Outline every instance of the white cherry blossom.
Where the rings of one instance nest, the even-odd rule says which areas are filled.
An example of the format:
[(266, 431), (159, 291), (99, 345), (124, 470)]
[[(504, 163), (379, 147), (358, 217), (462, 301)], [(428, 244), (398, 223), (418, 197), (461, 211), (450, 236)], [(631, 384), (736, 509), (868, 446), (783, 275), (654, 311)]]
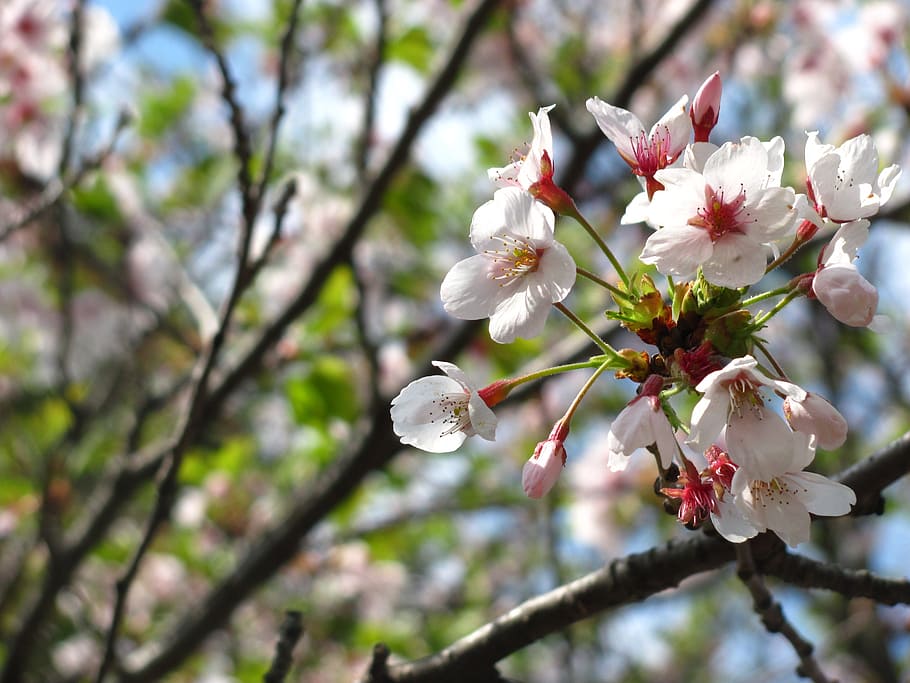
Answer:
[(569, 294), (577, 276), (575, 263), (565, 247), (554, 239), (554, 213), (519, 188), (505, 188), (497, 191), (492, 199), (476, 209), (471, 226), (471, 241), (478, 254), (457, 263), (444, 278), (440, 291), (445, 310), (458, 318), (472, 320), (490, 317), (490, 338), (500, 343), (510, 343), (518, 337), (529, 338), (541, 333), (552, 304), (561, 301)]
[(428, 376), (413, 381), (404, 388), (392, 402), (391, 413), (394, 431), (403, 444), (412, 445), (425, 451), (437, 453), (450, 452), (460, 447), (467, 437), (476, 434), (488, 440), (494, 440), (497, 418), (481, 397), (465, 373), (454, 364), (440, 361), (433, 361), (433, 365), (441, 369), (447, 376)]
[(869, 221), (862, 219), (843, 224), (822, 252), (819, 267), (812, 281), (812, 293), (826, 308), (833, 317), (845, 324), (856, 327), (866, 327), (873, 322), (878, 302), (878, 293), (875, 287), (862, 276), (854, 264), (859, 247), (867, 240)]
[(673, 429), (661, 405), (660, 399), (654, 395), (640, 395), (633, 399), (619, 414), (614, 420), (607, 435), (608, 466), (611, 471), (622, 471), (626, 469), (630, 456), (637, 450), (655, 443), (659, 452), (662, 467), (666, 468), (670, 466), (679, 448)]
[(783, 144), (775, 141), (767, 146), (756, 138), (746, 137), (737, 143), (727, 142), (707, 157), (701, 173), (689, 168), (669, 168), (657, 172), (656, 179), (666, 188), (652, 197), (649, 216), (652, 222), (663, 227), (650, 236), (641, 255), (642, 262), (656, 266), (662, 274), (692, 279), (700, 266), (709, 283), (732, 288), (755, 284), (764, 274), (767, 258), (766, 244), (783, 236), (794, 226), (797, 213), (795, 208), (796, 196), (792, 188), (778, 187), (782, 165), (778, 163), (778, 149), (782, 155)]
[(556, 105), (539, 108), (536, 116), (533, 112), (529, 113), (533, 129), (533, 137), (528, 151), (526, 155), (502, 168), (488, 168), (488, 176), (493, 183), (499, 187), (517, 186), (527, 190), (541, 179), (541, 160), (545, 152), (552, 162), (553, 156), (553, 139), (548, 114)]
[(901, 171), (900, 166), (892, 165), (879, 172), (878, 167), (878, 154), (873, 141), (869, 135), (863, 134), (850, 139), (837, 147), (819, 142), (817, 131), (808, 133), (805, 151), (805, 160), (811, 197), (819, 216), (838, 222), (847, 222), (874, 215), (890, 198)]
[(857, 500), (854, 491), (845, 485), (831, 481), (822, 475), (802, 470), (814, 459), (814, 442), (807, 451), (794, 450), (792, 459), (788, 462), (782, 462), (776, 471), (758, 478), (749, 468), (740, 467), (733, 476), (731, 490), (736, 506), (746, 521), (760, 531), (771, 530), (789, 545), (794, 547), (809, 540), (810, 515), (837, 516), (848, 513)]
[(683, 95), (648, 131), (637, 116), (626, 110), (609, 104), (596, 97), (589, 98), (586, 102), (587, 109), (593, 115), (598, 126), (608, 139), (613, 142), (620, 155), (639, 179), (644, 191), (635, 196), (627, 208), (621, 220), (622, 224), (636, 223), (648, 220), (646, 208), (651, 197), (663, 186), (654, 178), (658, 170), (666, 168), (676, 162), (688, 143), (692, 132), (692, 125), (687, 113), (688, 95)]
[(695, 388), (703, 395), (692, 411), (690, 436), (688, 440), (697, 450), (704, 451), (712, 445), (723, 431), (730, 459), (737, 465), (748, 467), (760, 476), (778, 471), (780, 462), (789, 462), (793, 451), (804, 451), (808, 449), (810, 437), (805, 434), (792, 432), (780, 416), (766, 409), (764, 398), (760, 392), (763, 386), (799, 401), (805, 400), (806, 392), (795, 384), (767, 377), (759, 370), (757, 362), (751, 355), (731, 360), (724, 368), (708, 374)]

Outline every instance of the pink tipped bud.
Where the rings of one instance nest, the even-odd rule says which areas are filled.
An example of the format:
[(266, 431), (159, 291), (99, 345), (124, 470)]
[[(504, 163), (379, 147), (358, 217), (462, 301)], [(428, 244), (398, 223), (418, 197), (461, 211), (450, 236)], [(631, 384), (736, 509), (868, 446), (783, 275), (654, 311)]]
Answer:
[(836, 408), (818, 394), (807, 392), (806, 397), (803, 401), (797, 401), (790, 397), (786, 398), (783, 405), (783, 411), (792, 428), (796, 431), (816, 435), (818, 447), (828, 450), (836, 449), (843, 445), (846, 440), (848, 429), (846, 421)]
[(707, 142), (711, 131), (719, 119), (720, 102), (722, 91), (722, 81), (717, 71), (702, 84), (694, 98), (689, 112), (695, 135), (695, 142)]
[(554, 427), (546, 440), (538, 443), (531, 458), (524, 465), (522, 473), (522, 484), (525, 494), (531, 498), (539, 498), (547, 494), (552, 488), (559, 477), (566, 461), (566, 452), (564, 446), (564, 441), (569, 432), (568, 422), (560, 420)]

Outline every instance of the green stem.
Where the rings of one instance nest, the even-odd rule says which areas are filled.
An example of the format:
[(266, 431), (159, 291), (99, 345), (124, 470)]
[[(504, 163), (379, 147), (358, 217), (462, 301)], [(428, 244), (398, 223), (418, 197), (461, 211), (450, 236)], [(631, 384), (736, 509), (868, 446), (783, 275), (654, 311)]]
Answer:
[(560, 311), (571, 321), (584, 332), (604, 351), (606, 355), (616, 358), (621, 358), (614, 348), (602, 339), (592, 330), (577, 316), (561, 302), (552, 304)]
[(754, 323), (755, 327), (757, 328), (762, 326), (794, 299), (803, 293), (799, 290), (793, 290), (769, 311), (763, 315), (757, 317)]
[(742, 301), (740, 305), (746, 307), (767, 299), (777, 296), (787, 294), (793, 289), (789, 284), (779, 288), (762, 293), (749, 298)]
[(607, 360), (607, 356), (595, 356), (587, 361), (550, 367), (513, 378), (510, 381), (510, 385), (517, 386), (524, 383), (566, 372), (582, 369), (598, 367), (613, 360)]
[(788, 248), (779, 256), (766, 267), (766, 274), (786, 261), (804, 244), (804, 240), (802, 240), (797, 236)]
[(586, 269), (576, 266), (577, 273), (582, 276), (600, 285), (609, 291), (615, 296), (623, 299), (627, 301), (632, 301), (632, 297), (626, 292), (609, 283), (590, 271)]
[(577, 208), (573, 206), (574, 211), (570, 215), (585, 229), (607, 257), (613, 266), (620, 278), (627, 287), (629, 286), (629, 279), (621, 265), (610, 249), (594, 228), (584, 217)]
[(787, 375), (777, 361), (770, 353), (764, 343), (757, 339), (752, 338), (753, 344), (762, 351), (763, 355), (768, 359), (778, 374), (779, 378), (789, 382)]
[(587, 381), (573, 400), (562, 419), (565, 421), (571, 420), (585, 395), (594, 384), (600, 375), (606, 370), (610, 368), (610, 361), (602, 363)]

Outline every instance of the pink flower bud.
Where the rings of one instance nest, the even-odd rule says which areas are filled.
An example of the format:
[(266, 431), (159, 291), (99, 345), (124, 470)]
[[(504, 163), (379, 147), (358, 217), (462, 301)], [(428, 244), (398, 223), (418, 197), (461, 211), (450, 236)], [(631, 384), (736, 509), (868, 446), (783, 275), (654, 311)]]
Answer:
[(702, 84), (694, 98), (689, 112), (695, 135), (695, 142), (707, 142), (711, 131), (718, 121), (722, 88), (722, 82), (717, 71)]
[(566, 461), (566, 452), (564, 446), (564, 441), (569, 432), (569, 425), (561, 420), (554, 427), (546, 440), (538, 443), (531, 458), (524, 465), (522, 473), (522, 484), (525, 494), (531, 498), (540, 498), (548, 493), (559, 477)]
[(843, 445), (846, 439), (848, 427), (844, 418), (829, 402), (817, 394), (807, 392), (806, 397), (803, 401), (797, 401), (791, 397), (786, 398), (783, 405), (783, 411), (792, 428), (796, 431), (817, 435), (817, 446), (829, 450), (836, 449)]
[(835, 264), (821, 268), (816, 274), (812, 284), (813, 294), (828, 310), (831, 315), (842, 323), (856, 327), (866, 327), (873, 321), (878, 302), (878, 293), (875, 287), (864, 278), (854, 266)]

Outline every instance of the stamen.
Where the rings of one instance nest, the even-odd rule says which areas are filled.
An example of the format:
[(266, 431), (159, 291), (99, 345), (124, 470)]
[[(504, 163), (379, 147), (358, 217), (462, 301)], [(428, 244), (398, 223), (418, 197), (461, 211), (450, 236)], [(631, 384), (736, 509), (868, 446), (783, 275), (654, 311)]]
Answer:
[(493, 238), (503, 245), (498, 249), (487, 249), (482, 253), (491, 260), (491, 267), (487, 277), (500, 281), (500, 286), (504, 286), (527, 274), (537, 270), (544, 250), (536, 248), (528, 242), (510, 235), (501, 235)]
[(431, 408), (427, 418), (430, 424), (440, 423), (447, 428), (439, 435), (447, 436), (463, 430), (470, 425), (470, 419), (468, 407), (469, 395), (465, 392), (454, 392), (441, 395), (437, 398), (430, 401)]

